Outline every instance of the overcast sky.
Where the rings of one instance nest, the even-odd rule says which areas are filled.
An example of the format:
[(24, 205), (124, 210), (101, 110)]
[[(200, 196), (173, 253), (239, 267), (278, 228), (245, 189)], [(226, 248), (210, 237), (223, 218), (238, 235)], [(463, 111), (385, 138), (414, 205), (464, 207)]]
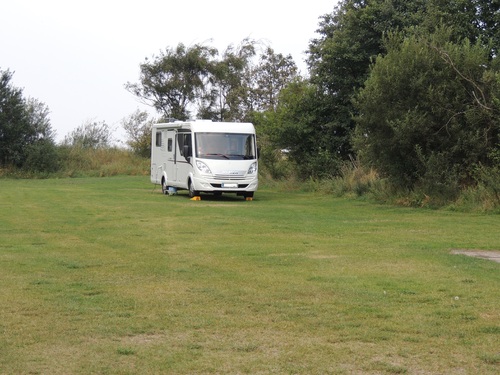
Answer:
[(139, 64), (168, 47), (174, 47), (181, 43), (188, 45), (203, 43), (215, 47), (221, 52), (230, 44), (236, 45), (247, 37), (267, 43), (278, 53), (291, 54), (302, 72), (306, 74), (305, 55), (310, 40), (315, 38), (320, 16), (333, 12), (337, 0), (255, 0), (249, 1), (227, 0), (139, 0), (0, 0), (1, 19), (0, 26), (0, 69), (14, 72), (11, 84), (24, 90), (24, 96), (38, 99), (49, 107), (52, 127), (57, 133), (58, 141), (86, 121), (103, 121), (117, 129), (117, 137), (120, 137), (120, 121), (138, 109), (148, 109), (123, 87), (128, 82), (139, 82)]

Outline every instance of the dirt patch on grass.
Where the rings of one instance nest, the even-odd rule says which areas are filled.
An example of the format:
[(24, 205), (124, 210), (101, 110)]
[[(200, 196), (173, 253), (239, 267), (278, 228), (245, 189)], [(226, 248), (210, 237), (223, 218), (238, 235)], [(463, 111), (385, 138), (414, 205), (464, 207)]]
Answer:
[(165, 339), (165, 335), (161, 334), (137, 334), (139, 335), (128, 336), (123, 338), (121, 342), (128, 344), (150, 344), (160, 342), (164, 340)]
[(500, 250), (488, 250), (490, 251), (485, 250), (463, 249), (452, 249), (451, 252), (453, 254), (463, 255), (480, 258), (489, 260), (494, 261), (500, 263)]

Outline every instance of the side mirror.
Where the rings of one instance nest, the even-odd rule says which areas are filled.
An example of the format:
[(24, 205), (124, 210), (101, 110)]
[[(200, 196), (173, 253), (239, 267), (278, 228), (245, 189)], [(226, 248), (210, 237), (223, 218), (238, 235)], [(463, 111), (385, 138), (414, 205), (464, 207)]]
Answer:
[(183, 155), (186, 159), (192, 156), (192, 150), (190, 146), (188, 145), (184, 145), (183, 148)]

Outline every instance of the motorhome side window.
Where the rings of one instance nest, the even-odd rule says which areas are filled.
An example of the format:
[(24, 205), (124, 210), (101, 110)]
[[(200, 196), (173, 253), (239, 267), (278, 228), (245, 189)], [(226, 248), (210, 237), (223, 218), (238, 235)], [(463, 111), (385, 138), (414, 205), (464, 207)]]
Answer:
[(172, 152), (172, 144), (173, 146), (172, 138), (168, 138), (168, 142), (167, 140), (168, 145), (167, 148), (168, 146), (168, 151), (171, 152)]
[(246, 137), (245, 146), (245, 157), (253, 159), (256, 157), (254, 137), (253, 135), (249, 135)]
[(155, 143), (157, 147), (161, 147), (162, 143), (162, 136), (161, 132), (156, 132), (156, 141)]
[(184, 146), (188, 146), (191, 150), (192, 141), (191, 143), (191, 133), (179, 133), (177, 137), (178, 140), (179, 150), (181, 156), (185, 156), (184, 153)]

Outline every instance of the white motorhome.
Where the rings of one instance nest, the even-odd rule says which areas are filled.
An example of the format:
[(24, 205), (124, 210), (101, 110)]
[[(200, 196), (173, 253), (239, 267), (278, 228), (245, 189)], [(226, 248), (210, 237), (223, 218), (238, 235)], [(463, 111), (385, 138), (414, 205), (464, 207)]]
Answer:
[(198, 196), (201, 192), (219, 195), (223, 193), (235, 193), (246, 198), (252, 198), (258, 187), (258, 168), (256, 138), (254, 126), (250, 123), (213, 122), (209, 120), (184, 121), (154, 124), (152, 130), (151, 182), (155, 184), (161, 184), (163, 193), (167, 194), (178, 189), (188, 190), (190, 197)]

